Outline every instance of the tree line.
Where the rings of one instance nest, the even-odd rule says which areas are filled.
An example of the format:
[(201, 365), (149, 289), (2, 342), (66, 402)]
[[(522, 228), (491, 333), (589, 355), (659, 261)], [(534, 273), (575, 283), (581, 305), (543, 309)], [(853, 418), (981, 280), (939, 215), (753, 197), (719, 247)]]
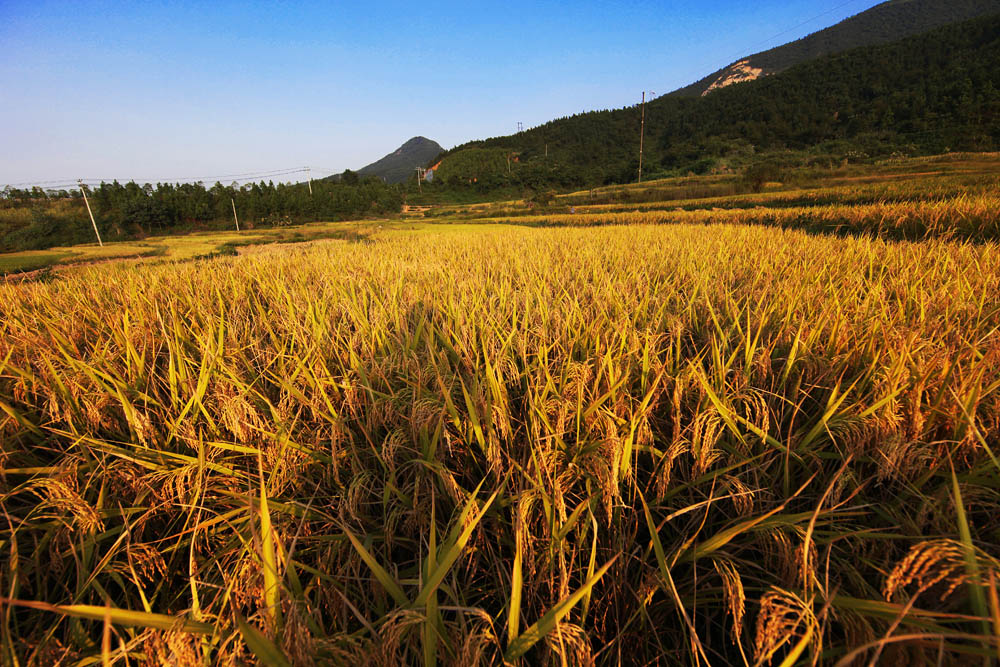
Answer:
[[(377, 177), (359, 178), (349, 170), (337, 179), (320, 179), (309, 183), (289, 183), (257, 182), (244, 184), (164, 183), (139, 185), (135, 182), (105, 182), (88, 190), (89, 199), (101, 236), (108, 240), (134, 239), (149, 235), (232, 226), (234, 204), (242, 225), (250, 228), (322, 220), (338, 220), (398, 213), (404, 200), (401, 187), (387, 185)], [(39, 187), (20, 189), (9, 187), (0, 192), (0, 251), (42, 248), (93, 241), (93, 233), (80, 190), (46, 190)]]

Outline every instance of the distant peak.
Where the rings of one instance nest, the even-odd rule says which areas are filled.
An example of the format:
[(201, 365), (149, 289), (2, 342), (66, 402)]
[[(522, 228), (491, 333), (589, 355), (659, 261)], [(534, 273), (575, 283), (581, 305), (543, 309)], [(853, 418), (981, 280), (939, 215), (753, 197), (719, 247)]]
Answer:
[(412, 175), (417, 167), (422, 167), (442, 152), (443, 148), (436, 142), (423, 136), (415, 136), (408, 140), (394, 151), (381, 159), (357, 171), (361, 175), (374, 175), (384, 179), (389, 183), (399, 183), (404, 181)]
[(405, 142), (401, 147), (401, 148), (424, 144), (435, 144), (437, 143), (425, 137), (421, 136), (415, 136)]

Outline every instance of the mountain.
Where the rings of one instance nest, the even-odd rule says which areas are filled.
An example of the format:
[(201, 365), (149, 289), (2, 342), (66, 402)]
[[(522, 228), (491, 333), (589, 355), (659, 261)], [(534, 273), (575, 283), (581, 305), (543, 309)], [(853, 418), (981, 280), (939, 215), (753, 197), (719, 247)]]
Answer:
[(781, 72), (795, 65), (824, 56), (836, 54), (855, 48), (889, 43), (946, 25), (1000, 12), (1000, 0), (890, 0), (830, 27), (793, 42), (747, 57), (669, 95), (695, 98), (729, 85)]
[(377, 161), (364, 167), (357, 172), (360, 176), (373, 175), (382, 178), (390, 184), (405, 182), (414, 172), (415, 168), (422, 167), (445, 150), (437, 143), (420, 135), (407, 141), (396, 150)]
[[(785, 160), (790, 151), (823, 164), (836, 160), (890, 155), (894, 153), (924, 154), (958, 150), (984, 151), (1000, 149), (1000, 15), (950, 25), (885, 45), (863, 47), (801, 63), (772, 76), (722, 88), (704, 97), (665, 96), (645, 104), (644, 178), (738, 168), (770, 156)], [(468, 143), (444, 153), (434, 187), (453, 187), (485, 192), (495, 189), (579, 187), (635, 181), (638, 163), (640, 109), (636, 106), (585, 113), (555, 120), (517, 134)]]

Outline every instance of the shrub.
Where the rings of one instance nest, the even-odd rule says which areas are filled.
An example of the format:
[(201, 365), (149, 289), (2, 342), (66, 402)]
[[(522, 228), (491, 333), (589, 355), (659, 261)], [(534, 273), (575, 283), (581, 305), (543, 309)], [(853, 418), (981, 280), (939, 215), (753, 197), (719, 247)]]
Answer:
[(771, 161), (764, 161), (751, 164), (745, 169), (743, 177), (744, 182), (755, 192), (760, 192), (768, 181), (777, 181), (780, 177), (781, 171), (779, 166), (775, 163)]

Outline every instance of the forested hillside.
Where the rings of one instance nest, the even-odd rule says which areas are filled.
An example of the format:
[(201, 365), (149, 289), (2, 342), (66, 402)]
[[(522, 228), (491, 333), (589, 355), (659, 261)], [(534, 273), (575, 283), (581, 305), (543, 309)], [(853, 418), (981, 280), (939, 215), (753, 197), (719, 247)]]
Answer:
[[(860, 47), (884, 44), (929, 31), (939, 27), (988, 15), (1000, 13), (1000, 0), (890, 0), (830, 27), (793, 42), (750, 56), (746, 59), (751, 67), (761, 69), (764, 75), (776, 73), (810, 60)], [(731, 65), (675, 92), (670, 95), (693, 97), (701, 95), (733, 66)]]
[[(662, 97), (646, 105), (644, 175), (649, 176), (737, 169), (767, 156), (781, 160), (784, 155), (824, 162), (899, 154), (926, 154), (958, 150), (984, 151), (1000, 149), (1000, 17), (989, 17), (946, 27), (888, 45), (862, 48), (804, 63), (775, 76), (728, 87), (702, 98)], [(435, 187), (465, 189), (575, 187), (635, 181), (638, 166), (640, 110), (638, 106), (614, 110), (596, 111), (560, 119), (518, 134), (464, 144), (446, 152)]]

